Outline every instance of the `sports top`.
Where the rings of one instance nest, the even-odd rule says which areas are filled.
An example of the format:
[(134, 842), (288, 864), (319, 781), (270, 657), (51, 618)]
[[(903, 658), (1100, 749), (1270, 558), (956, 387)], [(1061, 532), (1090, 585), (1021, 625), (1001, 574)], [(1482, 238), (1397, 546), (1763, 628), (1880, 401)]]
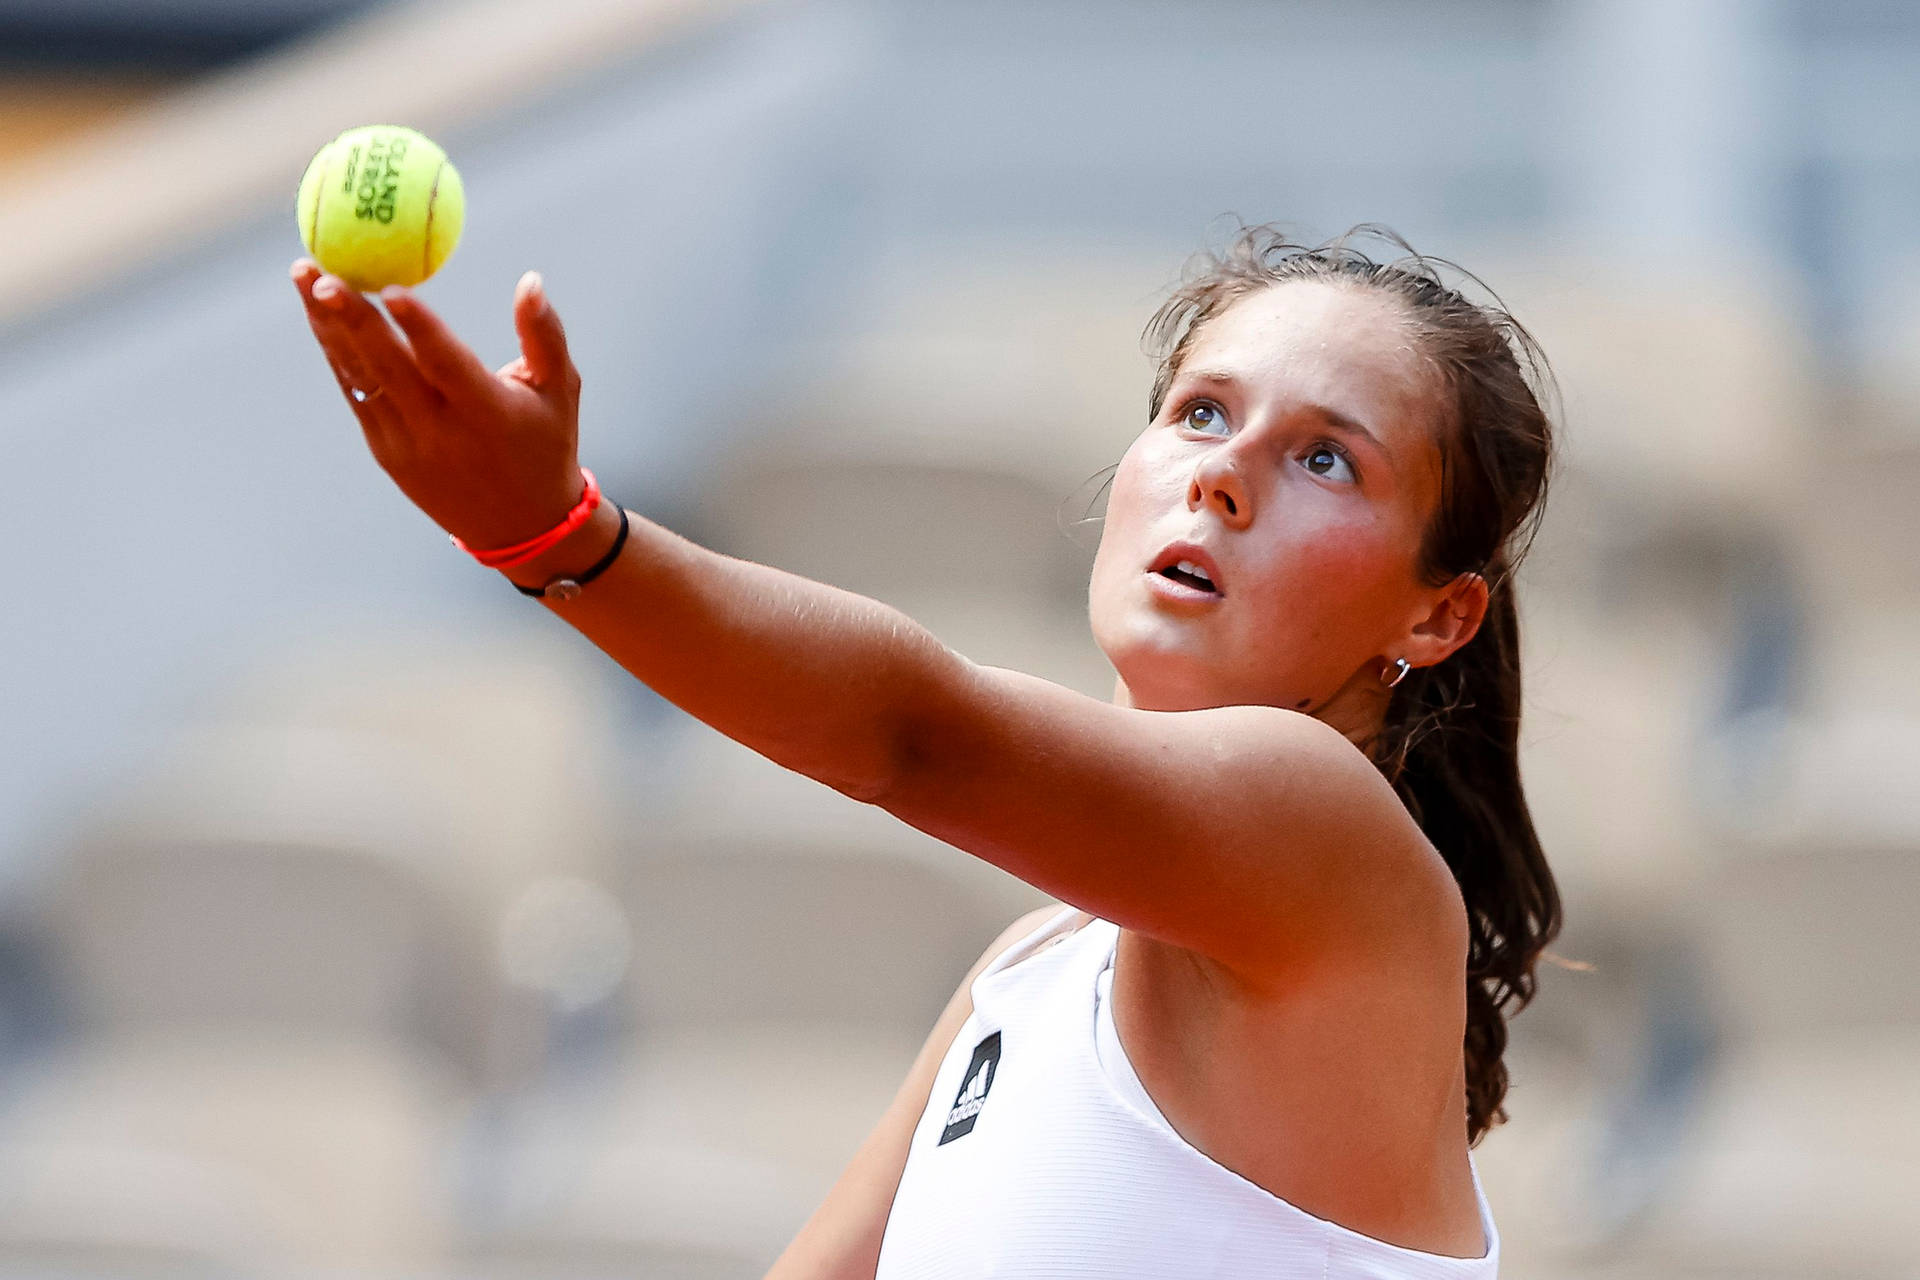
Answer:
[(1118, 925), (1097, 918), (1068, 932), (1075, 909), (1067, 907), (990, 962), (972, 985), (974, 1009), (944, 1056), (915, 1132), (883, 1238), (875, 1280), (1031, 1280), (1084, 1277), (1118, 1280), (1261, 1277), (1265, 1280), (1495, 1280), (1500, 1241), (1476, 1168), (1472, 1178), (1488, 1250), (1481, 1258), (1458, 1258), (1390, 1244), (1308, 1213), (1229, 1170), (1183, 1140), (1154, 1107), (1124, 1054), (1112, 1023), (1110, 988)]

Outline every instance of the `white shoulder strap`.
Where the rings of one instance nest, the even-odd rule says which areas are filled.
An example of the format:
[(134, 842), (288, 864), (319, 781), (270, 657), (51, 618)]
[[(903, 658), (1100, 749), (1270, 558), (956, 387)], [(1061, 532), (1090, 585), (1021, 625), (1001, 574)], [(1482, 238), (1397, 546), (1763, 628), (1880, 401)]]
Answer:
[(1018, 963), (1051, 942), (1057, 941), (1075, 932), (1095, 919), (1090, 913), (1064, 904), (1060, 910), (1046, 920), (1033, 931), (1008, 947), (983, 970), (980, 976), (984, 977), (997, 973)]

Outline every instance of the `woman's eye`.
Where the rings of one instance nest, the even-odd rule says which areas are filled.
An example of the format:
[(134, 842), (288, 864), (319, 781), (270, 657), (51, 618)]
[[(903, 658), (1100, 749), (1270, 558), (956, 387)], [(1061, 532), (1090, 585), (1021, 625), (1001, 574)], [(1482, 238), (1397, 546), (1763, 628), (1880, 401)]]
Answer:
[(1181, 419), (1183, 424), (1196, 430), (1206, 431), (1216, 425), (1224, 423), (1224, 414), (1215, 406), (1206, 402), (1196, 402), (1186, 410)]
[(1349, 460), (1342, 451), (1323, 444), (1311, 451), (1304, 459), (1308, 469), (1318, 474), (1350, 482), (1356, 478)]

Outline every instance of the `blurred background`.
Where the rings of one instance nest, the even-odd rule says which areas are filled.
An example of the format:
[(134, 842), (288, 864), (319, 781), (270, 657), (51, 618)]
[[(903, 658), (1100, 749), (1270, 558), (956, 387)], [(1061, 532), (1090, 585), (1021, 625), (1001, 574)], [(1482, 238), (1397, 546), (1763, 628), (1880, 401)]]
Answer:
[(1902, 0), (709, 0), (0, 0), (0, 526), (17, 556), (0, 647), (0, 1276), (758, 1276), (798, 1227), (878, 1116), (967, 963), (1039, 895), (987, 866), (741, 748), (674, 709), (448, 543), (380, 474), (312, 341), (290, 282), (294, 188), (313, 150), (348, 125), (402, 121), (446, 145), (469, 191), (464, 242), (423, 294), (496, 366), (515, 354), (508, 302), (522, 270), (543, 271), (586, 379), (582, 455), (623, 503), (702, 543), (891, 601), (966, 655), (1111, 696), (1084, 610), (1105, 475), (1146, 420), (1141, 327), (1190, 256), (1246, 222), (1280, 220), (1315, 238), (1375, 219), (1484, 276), (1544, 342), (1564, 390), (1563, 468), (1521, 585), (1527, 689), (1525, 777), (1569, 915), (1538, 1000), (1513, 1023), (1511, 1115), (1475, 1152), (1516, 1278), (1920, 1277), (1920, 930), (1920, 686), (1911, 669), (1920, 614), (1920, 9)]

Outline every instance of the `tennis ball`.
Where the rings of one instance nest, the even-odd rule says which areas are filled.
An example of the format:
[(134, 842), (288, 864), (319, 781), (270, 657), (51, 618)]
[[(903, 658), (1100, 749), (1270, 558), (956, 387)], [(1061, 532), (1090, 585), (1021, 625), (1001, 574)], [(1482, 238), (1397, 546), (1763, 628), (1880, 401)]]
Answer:
[(299, 185), (297, 201), (299, 228), (306, 249), (322, 267), (358, 291), (373, 291), (389, 284), (414, 285), (433, 275), (454, 251), (464, 223), (464, 191), (458, 174), (442, 148), (420, 133), (400, 125), (370, 125), (346, 130), (315, 153)]

